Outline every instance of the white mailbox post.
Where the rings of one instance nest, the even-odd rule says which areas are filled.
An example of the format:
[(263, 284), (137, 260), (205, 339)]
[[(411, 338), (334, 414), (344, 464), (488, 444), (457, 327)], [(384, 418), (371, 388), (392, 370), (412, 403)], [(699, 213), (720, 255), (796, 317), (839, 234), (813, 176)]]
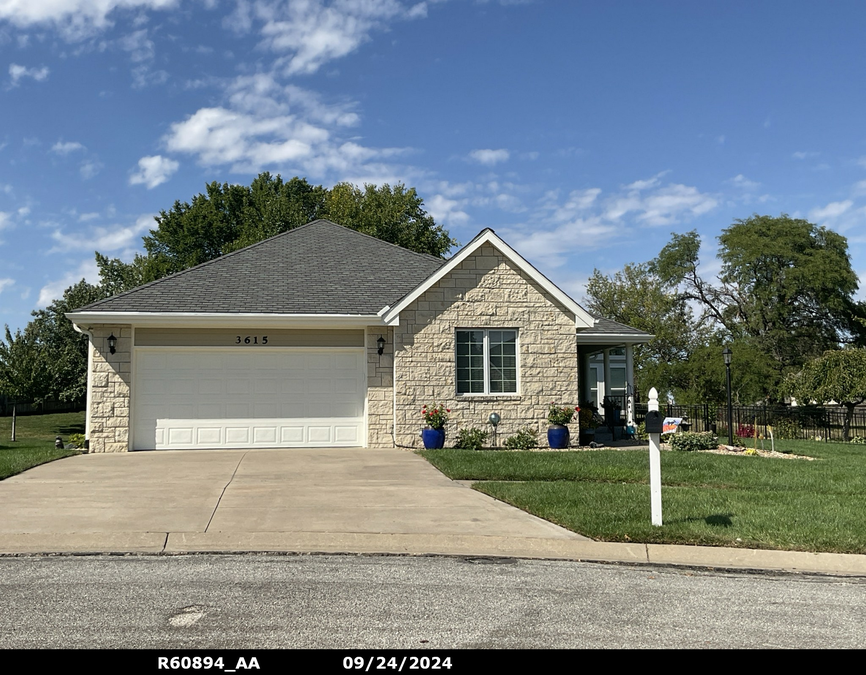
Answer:
[[(649, 432), (650, 479), (651, 493), (651, 514), (652, 526), (662, 526), (662, 510), (660, 464), (660, 440), (661, 434), (659, 429), (659, 433)], [(658, 391), (653, 387), (649, 392), (648, 413), (654, 411), (658, 417), (659, 406), (658, 401)]]

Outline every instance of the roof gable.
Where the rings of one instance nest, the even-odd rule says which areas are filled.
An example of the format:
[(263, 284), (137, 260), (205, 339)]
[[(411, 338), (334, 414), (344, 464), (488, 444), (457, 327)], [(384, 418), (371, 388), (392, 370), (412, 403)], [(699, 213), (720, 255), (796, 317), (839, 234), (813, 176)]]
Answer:
[(487, 243), (491, 244), (494, 248), (575, 316), (575, 324), (577, 328), (590, 328), (596, 323), (594, 317), (548, 279), (499, 237), (489, 228), (484, 230), (473, 240), (394, 305), (383, 309), (380, 313), (387, 324), (399, 322), (399, 313), (445, 276), (458, 267), (461, 263)]
[(80, 309), (73, 313), (246, 314), (303, 315), (376, 315), (382, 308), (402, 297), (445, 263), (442, 259), (408, 250), (325, 220), (320, 219), (202, 264)]

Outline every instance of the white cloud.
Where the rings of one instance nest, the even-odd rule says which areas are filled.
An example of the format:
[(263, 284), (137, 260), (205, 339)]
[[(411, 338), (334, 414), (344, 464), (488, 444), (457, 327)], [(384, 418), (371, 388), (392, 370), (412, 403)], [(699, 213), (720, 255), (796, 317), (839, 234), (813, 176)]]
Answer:
[(10, 64), (8, 71), (11, 79), (11, 86), (17, 86), (22, 78), (29, 77), (38, 82), (46, 80), (50, 72), (48, 67), (44, 66), (40, 68), (29, 68), (16, 64)]
[(42, 25), (51, 25), (58, 29), (67, 39), (74, 40), (85, 38), (111, 25), (109, 17), (115, 10), (130, 9), (164, 9), (175, 6), (176, 0), (0, 0), (0, 20), (7, 20), (19, 27)]
[(286, 171), (302, 172), (319, 179), (329, 175), (338, 181), (375, 176), (384, 179), (395, 175), (393, 169), (375, 162), (393, 158), (409, 151), (401, 148), (370, 148), (339, 136), (345, 129), (358, 123), (359, 119), (348, 104), (326, 104), (314, 93), (291, 85), (282, 87), (269, 75), (237, 77), (226, 89), (227, 105), (200, 109), (181, 122), (174, 123), (162, 141), (169, 152), (195, 155), (200, 165), (208, 166), (230, 165), (234, 172), (254, 173), (271, 166)]
[(423, 3), (408, 7), (397, 0), (336, 0), (328, 4), (322, 0), (301, 0), (294, 2), (280, 2), (273, 0), (259, 0), (254, 3), (242, 0), (233, 14), (227, 21), (228, 25), (245, 32), (251, 30), (254, 22), (261, 23), (262, 46), (274, 52), (289, 54), (278, 61), (278, 66), (288, 75), (315, 73), (326, 62), (348, 55), (369, 40), (372, 32), (386, 28), (391, 20), (424, 18), (427, 4)]
[[(695, 187), (678, 184), (669, 184), (645, 195), (641, 195), (638, 189), (629, 190), (624, 194), (616, 196), (608, 203), (605, 215), (605, 219), (617, 221), (630, 212), (636, 212), (638, 221), (651, 225), (668, 225), (676, 222), (684, 217), (698, 216), (711, 210), (717, 206), (717, 200), (709, 195), (699, 192)], [(632, 184), (629, 188), (637, 184)]]
[(146, 156), (141, 158), (138, 163), (139, 171), (131, 175), (129, 181), (130, 185), (145, 184), (149, 190), (169, 180), (167, 179), (179, 169), (179, 162), (161, 156), (160, 154), (155, 156)]
[(98, 269), (95, 260), (91, 257), (87, 260), (81, 262), (77, 268), (67, 273), (61, 278), (46, 284), (41, 288), (37, 302), (36, 307), (41, 308), (46, 306), (56, 299), (61, 298), (65, 289), (74, 284), (78, 283), (82, 278), (86, 279), (89, 283), (99, 283), (99, 278)]
[(55, 230), (51, 236), (57, 244), (48, 252), (87, 251), (115, 251), (122, 250), (127, 251), (139, 247), (140, 243), (139, 239), (146, 231), (154, 227), (154, 215), (141, 215), (133, 224), (124, 226), (117, 224), (93, 227), (83, 231), (67, 234), (60, 230)]
[(469, 159), (482, 165), (492, 166), (498, 163), (504, 162), (509, 159), (510, 153), (505, 149), (478, 149), (469, 152)]
[(7, 212), (0, 212), (0, 231), (6, 227), (10, 224), (10, 214)]
[(85, 146), (78, 142), (63, 142), (59, 141), (52, 146), (51, 151), (61, 155), (67, 155), (73, 152), (81, 150), (85, 150)]
[(82, 163), (79, 169), (80, 174), (84, 180), (88, 180), (96, 176), (103, 167), (101, 163), (95, 160), (87, 160)]
[(5, 288), (11, 286), (16, 282), (11, 278), (0, 278), (0, 293), (2, 293)]
[(728, 180), (727, 182), (735, 186), (744, 190), (753, 190), (759, 187), (761, 183), (747, 179), (743, 174), (739, 174), (733, 178)]
[(823, 221), (837, 217), (843, 214), (850, 209), (853, 203), (850, 199), (838, 202), (832, 202), (821, 208), (816, 208), (809, 212), (809, 219), (815, 221)]
[(820, 153), (816, 152), (798, 151), (793, 153), (792, 154), (792, 158), (800, 160), (808, 159), (813, 157), (817, 157)]
[(425, 201), (425, 207), (428, 212), (437, 222), (448, 225), (458, 225), (466, 223), (470, 220), (469, 215), (461, 209), (466, 205), (466, 200), (457, 200), (451, 199), (441, 194), (437, 194)]
[(129, 34), (119, 39), (118, 44), (124, 51), (128, 52), (132, 61), (138, 63), (152, 60), (155, 54), (155, 48), (154, 44), (148, 37), (148, 33), (146, 29), (142, 29)]

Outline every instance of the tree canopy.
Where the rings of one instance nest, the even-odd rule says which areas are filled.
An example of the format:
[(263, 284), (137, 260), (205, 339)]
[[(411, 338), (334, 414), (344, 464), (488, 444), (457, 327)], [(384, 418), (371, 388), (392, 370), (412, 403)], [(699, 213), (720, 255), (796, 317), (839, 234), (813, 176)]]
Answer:
[[(850, 263), (846, 239), (834, 231), (783, 215), (776, 217), (755, 215), (724, 229), (718, 238), (721, 269), (715, 281), (708, 281), (699, 273), (701, 240), (696, 231), (674, 235), (655, 259), (641, 265), (626, 266), (622, 273), (606, 277), (596, 270), (587, 287), (589, 307), (659, 336), (645, 349), (652, 357), (638, 365), (654, 378), (653, 385), (669, 388), (681, 402), (721, 401), (724, 390), (724, 370), (720, 353), (724, 344), (734, 350), (736, 367), (732, 369), (735, 393), (743, 403), (781, 398), (784, 378), (824, 352), (844, 344), (865, 344), (866, 307), (853, 299), (859, 283)], [(618, 316), (611, 305), (610, 286), (618, 289), (615, 301), (623, 306)], [(648, 306), (642, 300), (649, 293), (657, 299)]]
[(848, 349), (827, 351), (822, 356), (807, 362), (799, 372), (790, 376), (786, 383), (787, 390), (798, 402), (806, 404), (814, 402), (820, 404), (835, 402), (846, 407), (847, 411), (843, 431), (844, 440), (849, 441), (849, 433), (855, 407), (866, 400), (866, 348), (849, 348)]

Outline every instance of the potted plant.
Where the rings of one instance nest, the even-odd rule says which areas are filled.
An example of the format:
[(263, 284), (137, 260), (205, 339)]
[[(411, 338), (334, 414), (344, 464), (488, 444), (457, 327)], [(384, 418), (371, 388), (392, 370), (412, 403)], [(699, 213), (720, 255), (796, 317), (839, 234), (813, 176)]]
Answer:
[(595, 438), (595, 430), (599, 425), (599, 421), (597, 417), (597, 409), (591, 402), (586, 402), (580, 405), (578, 418), (579, 422), (579, 445), (584, 446), (594, 442)]
[(548, 430), (548, 442), (550, 447), (554, 449), (563, 449), (568, 447), (570, 438), (569, 430), (567, 426), (572, 420), (575, 412), (579, 411), (579, 407), (561, 407), (551, 403), (549, 408), (548, 419), (550, 426)]
[(447, 422), (447, 416), (451, 411), (443, 406), (429, 406), (424, 405), (421, 412), (427, 426), (422, 430), (421, 434), (425, 449), (440, 449), (444, 447), (445, 437), (445, 432), (444, 428)]

